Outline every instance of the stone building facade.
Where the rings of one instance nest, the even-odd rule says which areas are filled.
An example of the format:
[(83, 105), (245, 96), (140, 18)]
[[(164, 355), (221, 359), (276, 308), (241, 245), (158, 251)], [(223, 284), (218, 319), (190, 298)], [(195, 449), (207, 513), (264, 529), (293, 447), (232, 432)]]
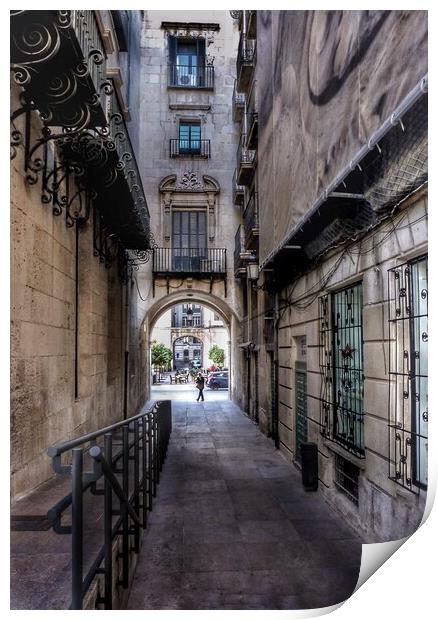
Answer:
[[(228, 368), (230, 343), (228, 330), (218, 314), (207, 308), (193, 304), (180, 304), (163, 313), (154, 326), (151, 336), (151, 341), (161, 343), (173, 351), (173, 370), (192, 367), (192, 363), (196, 360), (201, 368), (208, 368), (214, 363), (209, 357), (209, 350), (215, 345), (223, 349), (225, 356), (224, 368)], [(186, 310), (188, 306), (194, 313), (188, 322), (186, 319)]]
[[(234, 11), (241, 32), (237, 64), (238, 84), (244, 95), (243, 114), (233, 102), (242, 128), (243, 148), (251, 153), (238, 161), (237, 176), (245, 181), (242, 226), (249, 215), (247, 203), (248, 187), (255, 181), (258, 198), (257, 224), (258, 246), (253, 245), (250, 235), (236, 237), (235, 272), (247, 297), (248, 329), (245, 356), (250, 372), (254, 357), (272, 355), (272, 364), (259, 364), (256, 385), (270, 387), (256, 395), (258, 410), (254, 411), (248, 386), (249, 410), (265, 432), (270, 433), (287, 458), (301, 466), (301, 445), (311, 441), (317, 445), (320, 489), (329, 502), (372, 541), (397, 539), (412, 533), (421, 521), (427, 489), (427, 94), (427, 17), (425, 12)], [(243, 172), (250, 161), (252, 169), (249, 183)]]
[[(13, 44), (11, 51), (13, 74), (11, 99), (12, 129), (11, 196), (11, 414), (12, 498), (17, 499), (54, 475), (46, 450), (51, 444), (93, 431), (137, 412), (147, 397), (144, 381), (148, 342), (139, 327), (137, 294), (128, 274), (138, 260), (136, 249), (149, 247), (147, 204), (142, 190), (132, 189), (132, 178), (141, 182), (137, 169), (139, 83), (137, 79), (142, 21), (141, 11), (12, 11)], [(41, 49), (32, 48), (36, 62), (29, 60), (30, 31), (41, 32)], [(70, 143), (77, 147), (81, 140), (90, 147), (80, 162), (69, 149)], [(121, 203), (124, 207), (125, 229), (114, 218)], [(139, 217), (140, 225), (127, 223), (132, 214)], [(105, 157), (94, 167), (96, 150)], [(136, 242), (127, 237), (139, 234)], [(122, 163), (129, 156), (130, 164)]]
[(241, 306), (240, 291), (236, 289), (232, 266), (233, 238), (237, 217), (232, 201), (231, 181), (237, 144), (237, 133), (229, 103), (233, 89), (238, 30), (227, 11), (146, 11), (141, 46), (141, 94), (140, 145), (143, 180), (154, 230), (156, 248), (151, 262), (142, 266), (136, 277), (143, 299), (144, 329), (150, 342), (152, 330), (162, 314), (182, 303), (199, 304), (220, 316), (230, 334), (230, 371), (234, 386), (240, 378), (239, 355)]

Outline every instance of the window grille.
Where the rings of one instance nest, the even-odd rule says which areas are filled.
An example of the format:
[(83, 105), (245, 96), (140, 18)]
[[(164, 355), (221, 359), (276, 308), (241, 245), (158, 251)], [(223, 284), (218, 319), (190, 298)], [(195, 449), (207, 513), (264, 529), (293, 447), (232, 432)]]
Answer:
[(360, 283), (320, 298), (320, 315), (319, 319), (321, 387), (320, 400), (320, 422), (323, 435), (339, 443), (348, 450), (360, 457), (364, 457), (363, 391), (364, 387), (363, 366), (362, 304), (362, 284)]
[(427, 486), (428, 414), (428, 284), (428, 268), (427, 257), (423, 257), (388, 270), (390, 360), (389, 379), (389, 414), (390, 478), (404, 487), (416, 491)]
[(334, 482), (336, 487), (350, 499), (357, 507), (359, 503), (359, 468), (355, 465), (341, 456), (339, 455), (335, 455), (335, 478)]

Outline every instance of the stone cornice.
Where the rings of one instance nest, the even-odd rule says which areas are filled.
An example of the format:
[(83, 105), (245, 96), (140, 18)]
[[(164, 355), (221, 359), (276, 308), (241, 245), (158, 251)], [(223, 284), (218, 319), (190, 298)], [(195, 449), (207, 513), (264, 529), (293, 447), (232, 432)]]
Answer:
[(190, 31), (191, 30), (199, 30), (220, 31), (220, 24), (216, 23), (189, 22), (161, 22), (161, 28), (168, 30), (179, 30), (181, 29)]

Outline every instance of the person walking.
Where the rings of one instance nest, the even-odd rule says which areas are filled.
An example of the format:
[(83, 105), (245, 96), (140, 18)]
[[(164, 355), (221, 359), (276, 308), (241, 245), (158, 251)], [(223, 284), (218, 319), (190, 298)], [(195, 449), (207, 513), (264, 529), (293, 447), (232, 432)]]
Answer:
[(200, 399), (204, 402), (204, 399), (203, 392), (205, 383), (203, 375), (199, 372), (196, 378), (196, 387), (199, 391), (197, 401), (198, 403)]

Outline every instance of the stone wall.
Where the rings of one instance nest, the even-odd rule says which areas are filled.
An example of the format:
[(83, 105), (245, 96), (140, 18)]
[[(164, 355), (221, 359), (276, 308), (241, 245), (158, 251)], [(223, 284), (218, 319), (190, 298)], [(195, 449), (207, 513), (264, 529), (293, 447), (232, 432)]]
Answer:
[[(371, 540), (391, 540), (400, 538), (413, 532), (420, 522), (424, 508), (425, 492), (411, 493), (389, 479), (388, 448), (390, 431), (388, 427), (389, 367), (389, 343), (387, 270), (410, 259), (427, 254), (427, 197), (423, 196), (405, 208), (393, 221), (384, 222), (358, 245), (352, 246), (339, 265), (326, 287), (320, 290), (318, 283), (339, 258), (339, 252), (334, 253), (317, 267), (300, 278), (293, 286), (293, 299), (300, 299), (305, 308), (300, 310), (293, 304), (283, 304), (278, 325), (278, 339), (279, 373), (278, 384), (280, 448), (289, 460), (296, 460), (296, 401), (295, 376), (299, 354), (299, 338), (305, 336), (307, 346), (307, 414), (308, 440), (318, 443), (320, 488), (330, 502), (349, 519), (354, 526), (367, 532)], [(323, 377), (320, 365), (319, 312), (319, 297), (327, 292), (333, 292), (360, 280), (363, 287), (364, 395), (364, 419), (365, 459), (358, 459), (336, 444), (321, 435), (320, 396)], [(360, 467), (359, 486), (359, 507), (355, 506), (334, 484), (334, 460), (337, 453)], [(291, 298), (292, 286), (280, 292), (280, 299)], [(388, 233), (394, 224), (394, 232)]]
[[(93, 254), (92, 227), (90, 223), (78, 231), (78, 270), (76, 274), (76, 229), (67, 227), (63, 216), (55, 217), (50, 206), (42, 204), (39, 185), (29, 185), (24, 178), (22, 151), (12, 162), (11, 199), (11, 244), (12, 248), (11, 267), (11, 394), (12, 496), (16, 497), (32, 489), (52, 475), (50, 459), (45, 455), (48, 445), (98, 428), (121, 418), (123, 385), (123, 310), (122, 287), (116, 268), (106, 269)], [(77, 333), (77, 388), (75, 388), (76, 328), (76, 311), (78, 320)], [(76, 310), (76, 282), (78, 280), (78, 305)]]

